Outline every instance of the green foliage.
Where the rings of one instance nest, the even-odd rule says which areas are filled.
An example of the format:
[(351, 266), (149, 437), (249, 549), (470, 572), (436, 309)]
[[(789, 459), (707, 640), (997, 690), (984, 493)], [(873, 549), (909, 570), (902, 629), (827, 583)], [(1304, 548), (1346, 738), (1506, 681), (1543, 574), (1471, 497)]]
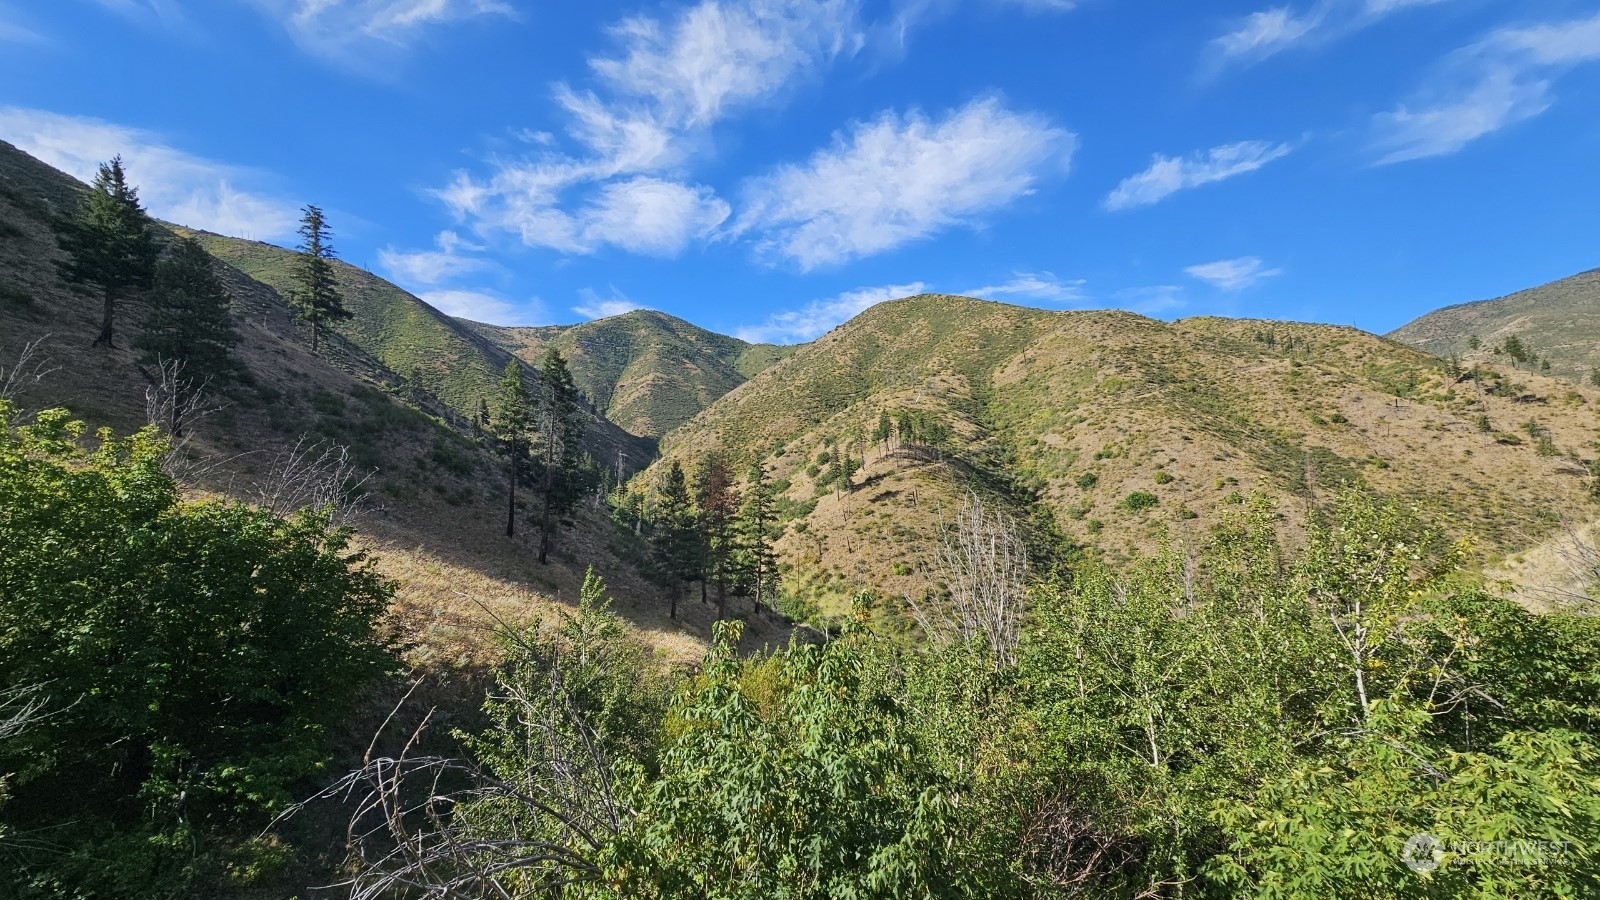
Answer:
[(926, 763), (910, 730), (908, 712), (894, 698), (864, 685), (865, 647), (849, 638), (825, 646), (793, 645), (764, 664), (742, 665), (737, 654), (738, 625), (718, 625), (713, 650), (674, 715), (676, 735), (662, 748), (659, 779), (640, 788), (636, 815), (606, 859), (608, 878), (623, 897), (674, 898), (878, 898), (955, 896), (961, 875), (948, 865), (956, 809), (950, 792)]
[(391, 590), (319, 511), (306, 510), (286, 520), (244, 505), (218, 502), (184, 503), (159, 463), (166, 448), (151, 428), (123, 440), (101, 432), (92, 451), (83, 447), (83, 427), (61, 410), (46, 410), (29, 426), (0, 431), (0, 687), (45, 684), (54, 713), (0, 751), (0, 771), (18, 772), (5, 814), (17, 832), (49, 833), (49, 842), (27, 845), (12, 864), (43, 894), (75, 890), (92, 897), (145, 897), (221, 883), (233, 849), (250, 856), (256, 852), (233, 841), (262, 827), (320, 772), (329, 754), (332, 729), (347, 717), (363, 687), (392, 666), (392, 657), (373, 629)]
[(652, 525), (651, 544), (651, 558), (657, 579), (672, 588), (670, 616), (675, 617), (677, 600), (682, 587), (699, 575), (702, 569), (701, 546), (696, 525), (696, 517), (682, 467), (675, 460), (669, 468), (661, 487)]
[(75, 215), (63, 223), (57, 237), (69, 257), (58, 269), (66, 282), (88, 286), (102, 294), (103, 307), (101, 328), (94, 345), (113, 346), (116, 305), (123, 300), (136, 298), (150, 287), (158, 253), (151, 225), (139, 202), (138, 190), (128, 184), (120, 156), (100, 166), (90, 191), (83, 199)]
[(214, 271), (212, 258), (196, 240), (185, 238), (176, 241), (155, 268), (154, 287), (150, 294), (141, 333), (134, 343), (142, 352), (142, 361), (151, 364), (178, 362), (182, 364), (182, 376), (197, 384), (229, 377), (237, 368), (229, 353), (238, 339), (229, 310), (230, 298)]
[(1098, 484), (1099, 478), (1097, 474), (1093, 472), (1085, 472), (1076, 479), (1076, 483), (1079, 488), (1083, 490), (1089, 490), (1093, 488)]
[(1158, 505), (1159, 499), (1155, 494), (1144, 491), (1134, 491), (1123, 498), (1119, 504), (1122, 508), (1135, 512), (1145, 510)]
[(312, 331), (312, 348), (314, 353), (318, 346), (320, 325), (352, 318), (354, 314), (347, 310), (337, 283), (333, 262), (336, 255), (330, 241), (331, 235), (322, 210), (314, 205), (308, 205), (303, 211), (302, 221), (298, 231), (302, 239), (298, 264), (295, 270), (295, 288), (288, 298), (302, 320), (310, 323)]

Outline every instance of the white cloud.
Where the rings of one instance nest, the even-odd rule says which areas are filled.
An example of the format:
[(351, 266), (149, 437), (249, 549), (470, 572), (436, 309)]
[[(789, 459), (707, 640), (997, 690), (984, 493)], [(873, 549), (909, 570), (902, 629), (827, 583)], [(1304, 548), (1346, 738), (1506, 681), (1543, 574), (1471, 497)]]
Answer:
[[(397, 50), (407, 48), (431, 28), (474, 19), (491, 18), (516, 19), (516, 9), (507, 0), (248, 0), (271, 18), (279, 22), (302, 49), (340, 62), (356, 63), (357, 50)], [(135, 0), (101, 0), (111, 4), (128, 5)], [(167, 3), (171, 0), (148, 0), (155, 3)]]
[(729, 217), (730, 207), (707, 188), (688, 186), (652, 177), (637, 177), (626, 181), (609, 183), (602, 187), (596, 200), (580, 211), (582, 238), (586, 246), (614, 245), (634, 253), (665, 257), (675, 256), (693, 239), (707, 237)]
[(1075, 302), (1085, 299), (1083, 288), (1085, 281), (1081, 279), (1063, 282), (1050, 272), (1033, 273), (1016, 272), (1011, 280), (1000, 284), (969, 289), (963, 293), (969, 296), (987, 299), (999, 297), (1017, 297), (1061, 303)]
[(1125, 179), (1105, 198), (1104, 207), (1109, 211), (1118, 211), (1153, 204), (1178, 191), (1219, 181), (1253, 171), (1292, 152), (1293, 144), (1261, 141), (1246, 141), (1221, 146), (1183, 158), (1156, 156), (1149, 168)]
[(496, 264), (484, 258), (461, 255), (460, 250), (481, 250), (482, 248), (464, 241), (453, 231), (445, 230), (436, 236), (437, 250), (401, 251), (388, 247), (379, 251), (379, 263), (389, 277), (406, 286), (435, 286), (463, 275), (472, 274), (496, 268)]
[(579, 305), (572, 307), (572, 311), (590, 320), (610, 317), (641, 309), (649, 308), (625, 296), (614, 287), (610, 287), (611, 296), (602, 296), (591, 288), (583, 288), (578, 292), (582, 301)]
[(1413, 100), (1374, 117), (1372, 146), (1379, 154), (1378, 165), (1415, 160), (1454, 153), (1481, 137), (1543, 113), (1554, 104), (1553, 79), (1568, 67), (1600, 60), (1600, 13), (1588, 18), (1498, 29), (1482, 40), (1456, 52), (1441, 67), (1430, 86)]
[(1434, 105), (1413, 109), (1403, 105), (1390, 112), (1379, 114), (1374, 123), (1378, 133), (1373, 145), (1384, 153), (1377, 162), (1381, 165), (1455, 153), (1479, 137), (1542, 113), (1551, 105), (1549, 81), (1523, 78), (1518, 72), (1501, 67), (1486, 72), (1483, 78), (1464, 93)]
[(1280, 268), (1265, 268), (1262, 260), (1254, 256), (1223, 260), (1187, 267), (1184, 273), (1220, 289), (1233, 291), (1247, 288), (1264, 279), (1282, 274), (1284, 270)]
[(1211, 40), (1207, 47), (1208, 67), (1214, 70), (1230, 65), (1246, 65), (1261, 61), (1298, 46), (1330, 42), (1373, 25), (1392, 14), (1408, 9), (1439, 4), (1450, 0), (1318, 0), (1307, 8), (1299, 11), (1288, 5), (1254, 12), (1236, 21), (1230, 30)]
[(748, 326), (737, 330), (734, 336), (751, 343), (772, 343), (789, 344), (809, 341), (877, 304), (886, 301), (924, 293), (927, 286), (922, 282), (859, 289), (841, 294), (831, 299), (815, 301), (800, 309), (781, 312), (773, 315), (762, 325)]
[(235, 185), (266, 180), (260, 173), (194, 156), (173, 148), (151, 133), (98, 120), (14, 107), (0, 107), (0, 133), (23, 151), (85, 181), (92, 180), (100, 163), (120, 154), (146, 208), (155, 216), (178, 224), (229, 235), (263, 239), (283, 238), (294, 234), (300, 215), (296, 204), (271, 195), (238, 189)]
[(1299, 15), (1286, 6), (1252, 13), (1239, 22), (1235, 29), (1212, 40), (1210, 49), (1223, 60), (1259, 60), (1280, 52), (1303, 40), (1323, 23), (1327, 7), (1323, 6)]
[(548, 134), (537, 140), (538, 155), (522, 160), (497, 160), (487, 178), (463, 172), (437, 194), (458, 218), (479, 230), (516, 233), (526, 245), (585, 255), (609, 246), (644, 255), (674, 256), (693, 241), (709, 238), (730, 215), (730, 207), (709, 188), (680, 178), (682, 165), (706, 144), (708, 128), (738, 111), (773, 101), (793, 84), (837, 56), (856, 52), (863, 39), (856, 22), (856, 0), (752, 0), (738, 4), (706, 0), (669, 18), (637, 16), (611, 28), (617, 51), (589, 59), (598, 89), (580, 91), (562, 82), (554, 86), (554, 100), (568, 117), (567, 135), (578, 149), (565, 153)]
[(1041, 116), (1010, 111), (994, 98), (977, 100), (934, 123), (915, 111), (902, 117), (890, 112), (836, 137), (833, 147), (818, 152), (802, 165), (787, 166), (747, 184), (747, 203), (733, 231), (759, 233), (762, 247), (807, 269), (881, 252), (972, 220), (1032, 192), (1047, 168), (1065, 172), (1076, 144), (1075, 135), (1053, 126)]
[(503, 298), (487, 292), (470, 290), (441, 290), (425, 292), (419, 295), (420, 299), (449, 316), (498, 325), (526, 325), (537, 319), (537, 301), (519, 307)]

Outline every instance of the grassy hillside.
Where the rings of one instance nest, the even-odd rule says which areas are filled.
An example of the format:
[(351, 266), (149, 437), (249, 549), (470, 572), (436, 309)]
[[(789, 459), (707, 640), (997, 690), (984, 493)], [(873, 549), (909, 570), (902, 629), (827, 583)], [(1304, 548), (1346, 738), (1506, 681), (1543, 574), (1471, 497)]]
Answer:
[[(1561, 280), (1496, 299), (1461, 304), (1436, 310), (1390, 333), (1387, 337), (1445, 358), (1454, 354), (1466, 363), (1489, 362), (1510, 366), (1512, 362), (1492, 352), (1513, 334), (1533, 352), (1550, 361), (1550, 373), (1586, 381), (1600, 365), (1600, 268)], [(1470, 342), (1475, 335), (1481, 346), (1474, 351)]]
[[(479, 398), (492, 398), (510, 354), (397, 286), (357, 267), (338, 261), (334, 266), (339, 287), (353, 319), (335, 324), (333, 329), (380, 360), (385, 366), (465, 415), (476, 410)], [(179, 232), (196, 237), (213, 256), (229, 263), (252, 278), (285, 295), (294, 288), (294, 252), (274, 245), (178, 228)]]
[(702, 329), (680, 319), (652, 310), (639, 310), (574, 326), (508, 328), (468, 322), (476, 332), (534, 365), (549, 346), (555, 348), (569, 359), (578, 386), (609, 418), (632, 434), (659, 439), (734, 388), (791, 352), (792, 348), (749, 343)]
[[(1529, 546), (1565, 516), (1591, 518), (1583, 464), (1600, 432), (1600, 392), (1550, 378), (1510, 370), (1457, 383), (1440, 359), (1351, 328), (1204, 318), (1165, 323), (1122, 312), (1048, 312), (950, 296), (921, 296), (880, 305), (755, 377), (667, 438), (651, 481), (671, 459), (691, 465), (706, 451), (719, 448), (741, 466), (760, 458), (784, 490), (787, 530), (780, 544), (792, 593), (835, 600), (863, 581), (892, 598), (925, 591), (929, 544), (969, 489), (1010, 505), (1023, 519), (1040, 500), (1071, 539), (1115, 557), (1170, 539), (1191, 542), (1253, 492), (1277, 497), (1283, 529), (1292, 536), (1303, 525), (1306, 509), (1343, 483), (1359, 480), (1449, 518), (1483, 561)], [(949, 436), (875, 442), (871, 435), (883, 412), (941, 425)], [(826, 481), (840, 452), (866, 462), (848, 486)]]
[[(658, 590), (641, 580), (632, 562), (641, 551), (598, 510), (586, 505), (557, 542), (552, 566), (539, 567), (529, 525), (513, 541), (504, 537), (505, 493), (502, 463), (468, 431), (456, 427), (447, 406), (343, 335), (331, 335), (320, 355), (310, 354), (305, 335), (277, 291), (223, 260), (217, 266), (232, 296), (240, 342), (236, 352), (249, 374), (225, 392), (221, 411), (191, 429), (197, 468), (190, 487), (197, 493), (250, 499), (286, 450), (301, 441), (346, 444), (357, 468), (374, 473), (367, 485), (369, 511), (358, 520), (359, 541), (400, 586), (394, 614), (412, 640), (411, 659), (447, 670), (476, 664), (493, 647), (484, 625), (486, 608), (506, 622), (528, 621), (575, 600), (585, 567), (593, 563), (611, 582), (622, 611), (659, 647), (676, 656), (695, 656), (709, 630), (709, 612), (697, 606), (685, 610), (682, 622), (668, 622)], [(53, 372), (18, 398), (25, 411), (64, 405), (92, 426), (128, 431), (144, 424), (146, 378), (129, 343), (141, 311), (135, 305), (122, 309), (117, 351), (89, 347), (97, 330), (99, 302), (62, 284), (55, 267), (61, 256), (51, 223), (75, 205), (84, 185), (5, 144), (0, 144), (0, 367), (11, 367), (25, 343), (41, 338)], [(637, 441), (601, 418), (589, 422), (590, 451), (603, 460), (613, 459), (618, 446), (637, 448)], [(278, 259), (283, 250), (211, 237), (210, 243), (248, 261), (251, 247), (261, 259)], [(753, 641), (783, 640), (775, 625), (755, 624)], [(534, 499), (523, 497), (525, 523), (532, 520)]]

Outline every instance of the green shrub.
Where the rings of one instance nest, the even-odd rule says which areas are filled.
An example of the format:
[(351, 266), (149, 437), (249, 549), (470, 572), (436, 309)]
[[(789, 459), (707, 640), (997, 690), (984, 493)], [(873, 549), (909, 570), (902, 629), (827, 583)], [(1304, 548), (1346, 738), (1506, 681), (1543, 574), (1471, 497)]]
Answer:
[(1130, 511), (1141, 511), (1156, 506), (1159, 502), (1159, 498), (1153, 493), (1142, 491), (1135, 491), (1123, 498), (1119, 505)]

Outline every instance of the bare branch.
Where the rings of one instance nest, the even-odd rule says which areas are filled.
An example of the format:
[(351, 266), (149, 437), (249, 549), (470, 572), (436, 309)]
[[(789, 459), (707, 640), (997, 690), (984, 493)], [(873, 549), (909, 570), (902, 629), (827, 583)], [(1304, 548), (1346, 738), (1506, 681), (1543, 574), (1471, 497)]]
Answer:
[(992, 653), (998, 666), (1013, 666), (1026, 607), (1029, 568), (1025, 547), (1014, 519), (999, 509), (990, 510), (976, 494), (970, 492), (953, 524), (946, 528), (929, 568), (950, 593), (947, 606), (924, 608), (913, 599), (911, 604), (914, 617), (935, 644), (980, 643)]
[(377, 470), (360, 471), (352, 460), (347, 446), (324, 441), (310, 442), (303, 436), (291, 447), (279, 452), (273, 459), (266, 474), (253, 486), (257, 504), (280, 516), (286, 516), (304, 508), (329, 510), (332, 525), (347, 525), (364, 509), (366, 498), (363, 488)]
[(47, 334), (24, 344), (14, 364), (9, 367), (0, 364), (0, 400), (14, 405), (24, 390), (38, 384), (49, 375), (59, 370), (60, 366), (51, 366), (49, 356), (40, 350), (53, 335)]
[(21, 734), (43, 717), (42, 712), (49, 700), (42, 684), (34, 684), (0, 691), (0, 740), (6, 740)]

